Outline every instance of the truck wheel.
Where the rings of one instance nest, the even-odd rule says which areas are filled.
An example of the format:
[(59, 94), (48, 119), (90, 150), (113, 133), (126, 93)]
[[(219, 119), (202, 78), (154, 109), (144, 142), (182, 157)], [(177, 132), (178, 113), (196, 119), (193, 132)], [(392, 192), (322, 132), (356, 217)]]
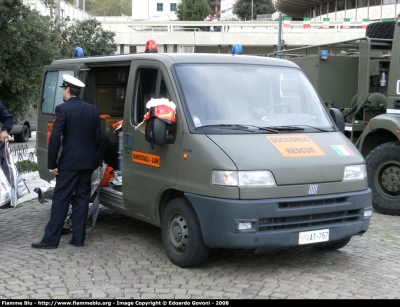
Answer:
[(183, 268), (198, 266), (207, 260), (210, 251), (209, 247), (205, 245), (202, 235), (199, 222), (195, 212), (188, 200), (184, 198), (176, 198), (168, 203), (162, 217), (162, 237), (163, 245), (170, 260), (175, 264)]
[(325, 243), (320, 244), (315, 248), (322, 250), (336, 250), (342, 248), (348, 244), (351, 239), (351, 237), (347, 238), (345, 238), (340, 240), (327, 242)]
[(366, 159), (368, 179), (368, 184), (372, 191), (373, 207), (378, 211), (385, 214), (389, 214), (400, 215), (400, 141), (395, 141), (382, 144), (370, 152)]
[(389, 22), (375, 22), (368, 25), (366, 31), (366, 36), (372, 38), (393, 39), (395, 26), (395, 21), (391, 21)]
[(30, 133), (30, 130), (28, 126), (26, 125), (24, 125), (20, 134), (16, 135), (14, 135), (14, 140), (17, 142), (28, 142)]

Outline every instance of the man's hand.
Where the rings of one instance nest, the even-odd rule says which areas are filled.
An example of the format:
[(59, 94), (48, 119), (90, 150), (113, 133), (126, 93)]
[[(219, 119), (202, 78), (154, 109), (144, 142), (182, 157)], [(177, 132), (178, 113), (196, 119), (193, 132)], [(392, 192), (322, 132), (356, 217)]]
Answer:
[(9, 138), (9, 135), (7, 131), (3, 130), (2, 132), (1, 130), (0, 137), (3, 143), (5, 142), (5, 140)]
[(55, 175), (58, 175), (58, 168), (54, 168), (56, 169), (49, 169), (50, 172)]

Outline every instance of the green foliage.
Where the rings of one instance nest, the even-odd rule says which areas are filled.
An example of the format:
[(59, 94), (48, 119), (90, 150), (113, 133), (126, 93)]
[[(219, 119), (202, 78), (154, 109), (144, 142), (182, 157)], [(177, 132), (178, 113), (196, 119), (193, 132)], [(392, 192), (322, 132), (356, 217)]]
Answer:
[(253, 19), (251, 15), (252, 13), (252, 0), (238, 0), (234, 3), (233, 10), (233, 14), (237, 15), (241, 19), (245, 20), (249, 20), (256, 19), (257, 15), (266, 14), (271, 14), (276, 11), (274, 5), (271, 0), (253, 0)]
[(23, 5), (22, 0), (1, 0), (0, 11), (0, 22), (1, 26), (0, 45), (0, 99), (16, 120), (17, 121), (21, 120), (23, 116), (28, 109), (31, 102), (34, 106), (38, 98), (38, 87), (41, 81), (43, 66), (50, 63), (58, 52), (59, 37), (57, 28), (49, 17), (40, 15), (39, 12), (30, 10), (27, 6)]
[(38, 166), (36, 162), (28, 160), (22, 160), (24, 161), (19, 161), (15, 162), (15, 165), (19, 173), (25, 173), (34, 172), (38, 170)]
[[(43, 67), (51, 63), (54, 59), (65, 58), (72, 58), (76, 47), (82, 47), (86, 56), (113, 54), (117, 50), (114, 41), (115, 33), (103, 30), (99, 21), (91, 19), (69, 25), (65, 23), (56, 24), (55, 20), (48, 16), (43, 16), (38, 12), (24, 5), (21, 0), (0, 0), (0, 26), (1, 30), (0, 41), (0, 99), (13, 116), (16, 122), (23, 120), (27, 115), (32, 107), (36, 107), (39, 98)], [(51, 6), (55, 0), (41, 0)]]
[(115, 33), (113, 32), (102, 29), (101, 23), (95, 19), (88, 19), (81, 21), (79, 21), (65, 28), (62, 32), (62, 37), (61, 50), (60, 54), (62, 58), (72, 58), (76, 47), (81, 47), (84, 51), (85, 56), (107, 55), (115, 53), (117, 47), (114, 41)]
[(203, 21), (205, 17), (209, 15), (211, 13), (210, 10), (207, 0), (184, 0), (179, 4), (177, 5), (176, 12), (175, 12), (179, 20), (184, 21)]
[[(132, 16), (132, 0), (86, 0), (85, 5), (85, 11), (95, 16), (121, 16), (123, 15)], [(80, 1), (80, 7), (81, 9), (84, 1)]]

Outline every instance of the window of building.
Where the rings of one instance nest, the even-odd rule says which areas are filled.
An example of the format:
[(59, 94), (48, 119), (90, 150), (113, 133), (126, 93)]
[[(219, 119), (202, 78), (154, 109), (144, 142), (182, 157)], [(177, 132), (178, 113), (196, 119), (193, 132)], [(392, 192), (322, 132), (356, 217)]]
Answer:
[(374, 6), (381, 5), (382, 0), (369, 0), (369, 6)]
[(347, 5), (346, 9), (350, 10), (351, 9), (355, 9), (356, 7), (356, 0), (347, 0)]
[[(331, 1), (329, 1), (328, 4), (328, 12), (331, 13), (335, 12), (335, 0)], [(365, 0), (367, 1), (369, 0)]]
[(396, 2), (397, 1), (397, 3), (400, 3), (400, 0), (387, 0), (383, 0), (383, 4), (382, 2), (383, 5), (390, 4), (395, 4)]
[(345, 0), (338, 0), (337, 3), (337, 11), (341, 11), (345, 10)]
[(357, 0), (357, 8), (369, 7), (368, 6), (368, 0)]
[(320, 13), (324, 14), (327, 14), (327, 3), (323, 3), (322, 6), (322, 12)]
[(163, 3), (157, 3), (157, 11), (163, 11)]
[(315, 8), (315, 16), (320, 16), (321, 15), (320, 12), (320, 5), (316, 5)]
[(170, 11), (176, 11), (176, 3), (170, 3)]

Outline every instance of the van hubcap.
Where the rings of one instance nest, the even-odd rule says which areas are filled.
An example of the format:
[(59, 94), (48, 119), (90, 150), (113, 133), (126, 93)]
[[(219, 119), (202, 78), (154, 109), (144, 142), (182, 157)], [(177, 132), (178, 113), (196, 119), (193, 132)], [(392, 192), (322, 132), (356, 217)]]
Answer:
[(183, 216), (179, 214), (176, 214), (171, 218), (170, 223), (169, 231), (170, 237), (170, 241), (174, 248), (176, 252), (181, 253), (182, 253), (186, 250), (188, 242), (188, 229), (187, 224)]

